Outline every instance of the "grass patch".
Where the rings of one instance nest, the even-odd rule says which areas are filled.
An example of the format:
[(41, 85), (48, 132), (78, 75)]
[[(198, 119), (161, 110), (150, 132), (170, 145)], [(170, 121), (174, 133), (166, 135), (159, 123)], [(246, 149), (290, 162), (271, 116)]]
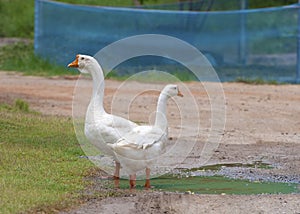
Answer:
[(14, 37), (33, 38), (34, 32), (34, 0), (25, 1), (23, 0), (15, 0), (11, 1), (5, 0), (0, 0), (0, 12), (1, 16), (0, 23), (1, 28), (0, 29), (0, 37)]
[(50, 76), (62, 75), (66, 75), (79, 74), (75, 72), (67, 72), (66, 67), (54, 64), (34, 54), (33, 44), (31, 43), (27, 44), (23, 43), (16, 43), (18, 44), (9, 45), (5, 46), (0, 49), (0, 70), (13, 71), (18, 71), (22, 72), (26, 75)]
[(120, 74), (116, 71), (109, 72), (106, 76), (105, 78), (110, 79), (115, 79), (123, 81), (129, 79), (133, 81), (144, 82), (151, 82), (156, 83), (160, 82), (167, 83), (177, 82), (178, 80), (185, 81), (193, 81), (197, 80), (195, 76), (190, 72), (183, 70), (181, 72), (175, 69), (175, 71), (167, 71), (169, 72), (162, 70), (154, 70), (148, 69), (150, 70), (140, 72), (142, 71), (136, 70), (135, 72), (137, 73), (128, 73), (124, 74), (120, 73)]
[(25, 112), (29, 112), (29, 104), (25, 101), (21, 99), (17, 99), (15, 102), (15, 109)]
[(27, 113), (32, 112), (32, 113), (34, 112), (29, 109), (29, 104), (25, 101), (21, 99), (16, 99), (14, 103), (14, 105), (2, 104), (0, 104), (0, 111), (1, 109), (4, 110), (8, 110), (12, 112), (22, 112)]
[(73, 128), (72, 122), (70, 118), (43, 116), (40, 114), (30, 113), (29, 107), (23, 100), (17, 100), (14, 106), (0, 104), (0, 187), (1, 191), (0, 198), (0, 213), (17, 213), (30, 210), (50, 212), (52, 210), (63, 208), (73, 201), (80, 197), (80, 191), (84, 189), (88, 184), (83, 178), (93, 166), (88, 160), (79, 158), (83, 153), (77, 141)]
[(216, 67), (215, 69), (219, 77), (222, 81), (241, 82), (252, 84), (281, 84), (285, 82), (292, 82), (296, 77), (295, 66), (285, 66), (283, 67), (275, 66), (250, 65), (248, 66), (224, 66)]
[[(108, 73), (105, 77), (109, 79), (125, 80), (129, 78), (132, 80), (145, 82), (174, 82), (174, 80), (179, 80), (187, 82), (190, 81), (198, 81), (198, 79), (193, 72), (188, 69), (184, 66), (178, 63), (174, 63), (173, 65), (166, 65), (167, 63), (163, 64), (159, 61), (162, 57), (158, 57), (158, 64), (155, 62), (151, 62), (143, 61), (148, 58), (139, 57), (137, 58), (133, 58), (127, 61), (120, 64), (112, 71)], [(128, 61), (133, 63), (129, 65)]]
[(266, 84), (273, 85), (277, 85), (282, 84), (275, 80), (265, 80), (261, 78), (244, 78), (238, 77), (235, 82), (246, 83), (246, 84), (261, 85)]

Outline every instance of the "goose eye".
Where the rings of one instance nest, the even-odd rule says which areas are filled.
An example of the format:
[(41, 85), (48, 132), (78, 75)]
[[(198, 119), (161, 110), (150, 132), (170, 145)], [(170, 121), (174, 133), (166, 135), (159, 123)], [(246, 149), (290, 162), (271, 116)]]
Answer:
[(81, 56), (81, 60), (84, 60), (86, 58), (82, 57)]

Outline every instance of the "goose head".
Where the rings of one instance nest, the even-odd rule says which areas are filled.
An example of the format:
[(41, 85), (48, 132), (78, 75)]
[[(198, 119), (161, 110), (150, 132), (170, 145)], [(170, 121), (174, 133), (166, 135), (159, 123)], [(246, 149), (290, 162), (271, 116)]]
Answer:
[(97, 60), (91, 56), (79, 54), (77, 56), (76, 54), (76, 59), (68, 65), (68, 67), (72, 67), (76, 68), (82, 73), (90, 73), (93, 71), (93, 67), (98, 64)]
[(166, 86), (165, 86), (164, 90), (163, 88), (162, 94), (168, 97), (172, 97), (177, 96), (183, 97), (183, 95), (180, 91), (178, 86), (176, 85), (170, 84)]

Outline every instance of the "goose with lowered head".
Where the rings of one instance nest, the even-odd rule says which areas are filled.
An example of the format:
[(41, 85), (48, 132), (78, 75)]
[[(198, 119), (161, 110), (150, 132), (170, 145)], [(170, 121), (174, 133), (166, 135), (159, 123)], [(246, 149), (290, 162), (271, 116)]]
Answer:
[(135, 182), (136, 178), (135, 176), (138, 171), (145, 169), (146, 171), (146, 177), (145, 188), (147, 189), (151, 187), (150, 182), (150, 169), (153, 164), (156, 163), (158, 157), (166, 152), (166, 143), (168, 139), (168, 124), (166, 115), (167, 109), (167, 101), (170, 97), (179, 96), (183, 96), (179, 90), (177, 85), (170, 84), (165, 86), (160, 95), (158, 99), (155, 121), (154, 126), (139, 126), (135, 128), (129, 133), (125, 135), (114, 144), (108, 144), (113, 150), (117, 159), (121, 162), (122, 166), (126, 172), (130, 175), (130, 188), (135, 188)]
[(105, 84), (104, 83), (104, 76), (103, 71), (101, 67), (95, 58), (87, 55), (78, 54), (75, 60), (68, 65), (68, 67), (73, 67), (78, 69), (82, 73), (89, 73), (92, 77), (93, 83), (93, 87), (91, 99), (86, 113), (85, 119), (85, 123), (84, 132), (88, 140), (102, 152), (107, 155), (113, 156), (116, 163), (115, 174), (114, 172), (115, 186), (119, 188), (119, 184), (120, 162), (116, 158), (111, 148), (107, 144), (114, 144), (119, 139), (134, 128), (137, 127), (137, 124), (124, 118), (107, 113), (103, 107), (104, 91)]

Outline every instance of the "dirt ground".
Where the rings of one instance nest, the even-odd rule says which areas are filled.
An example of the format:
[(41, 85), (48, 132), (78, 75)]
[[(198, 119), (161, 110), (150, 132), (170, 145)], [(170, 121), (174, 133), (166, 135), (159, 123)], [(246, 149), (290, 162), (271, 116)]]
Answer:
[[(210, 155), (210, 159), (205, 162), (206, 165), (224, 163), (251, 163), (257, 161), (262, 161), (271, 164), (276, 167), (256, 173), (264, 173), (268, 176), (272, 176), (299, 181), (300, 171), (300, 85), (253, 85), (238, 83), (224, 83), (221, 85), (224, 92), (224, 106), (226, 110), (219, 122), (226, 121), (223, 132), (218, 133), (220, 140), (217, 146)], [(73, 209), (68, 213), (300, 213), (300, 194), (256, 195), (197, 195), (149, 191), (126, 196), (94, 200)], [(72, 103), (73, 97), (78, 98), (78, 93), (84, 95), (84, 104), (88, 101), (91, 91), (91, 81), (83, 77), (78, 85), (77, 78), (68, 76), (47, 78), (39, 77), (23, 76), (17, 73), (0, 72), (0, 102), (13, 103), (15, 99), (20, 98), (28, 102), (31, 108), (48, 115), (72, 116)], [(168, 120), (170, 117), (170, 138), (195, 141), (195, 145), (186, 159), (181, 163), (181, 167), (198, 167), (203, 164), (200, 160), (201, 152), (209, 136), (212, 121), (211, 114), (211, 103), (215, 96), (220, 96), (220, 94), (207, 94), (206, 87), (214, 86), (215, 83), (190, 82), (183, 84), (182, 91), (184, 98), (178, 98), (168, 103)], [(104, 107), (115, 114), (127, 117), (133, 120), (146, 123), (152, 120), (149, 116), (154, 111), (158, 93), (153, 91), (162, 89), (164, 84), (130, 82), (124, 86), (120, 81), (106, 80)], [(200, 122), (199, 134), (188, 128)], [(196, 104), (195, 110), (200, 115), (194, 116), (195, 112), (190, 111), (192, 101)], [(124, 105), (125, 100), (130, 100), (129, 105)], [(179, 133), (181, 123), (185, 128)], [(146, 89), (153, 88), (152, 92)], [(80, 107), (75, 106), (79, 112)], [(74, 90), (77, 83), (76, 92)]]

